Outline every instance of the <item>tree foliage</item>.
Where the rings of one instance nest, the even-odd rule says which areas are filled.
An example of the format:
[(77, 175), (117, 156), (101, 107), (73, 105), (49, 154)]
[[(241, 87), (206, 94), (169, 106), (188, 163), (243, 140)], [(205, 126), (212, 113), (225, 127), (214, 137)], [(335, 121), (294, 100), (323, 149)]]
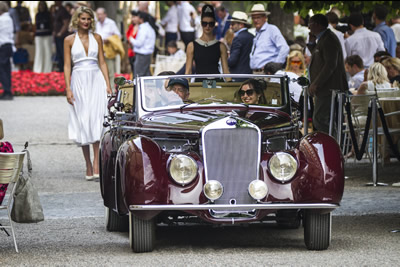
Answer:
[[(347, 15), (354, 11), (359, 11), (363, 13), (371, 13), (376, 5), (383, 5), (388, 8), (389, 14), (388, 19), (396, 15), (399, 15), (400, 1), (280, 1), (281, 8), (286, 12), (298, 12), (302, 17), (306, 17), (311, 9), (315, 13), (324, 13), (331, 9), (330, 8), (334, 6), (338, 8), (341, 12)], [(268, 5), (268, 3), (275, 3), (278, 1), (252, 1), (252, 4), (257, 3), (262, 3)]]

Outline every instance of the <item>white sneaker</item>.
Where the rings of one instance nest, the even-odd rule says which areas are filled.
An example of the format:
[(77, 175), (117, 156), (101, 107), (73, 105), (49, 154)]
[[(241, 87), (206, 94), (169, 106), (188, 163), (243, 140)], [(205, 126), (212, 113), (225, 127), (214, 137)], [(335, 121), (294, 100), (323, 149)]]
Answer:
[(395, 182), (397, 183), (393, 183), (392, 186), (396, 187), (400, 187), (400, 182)]

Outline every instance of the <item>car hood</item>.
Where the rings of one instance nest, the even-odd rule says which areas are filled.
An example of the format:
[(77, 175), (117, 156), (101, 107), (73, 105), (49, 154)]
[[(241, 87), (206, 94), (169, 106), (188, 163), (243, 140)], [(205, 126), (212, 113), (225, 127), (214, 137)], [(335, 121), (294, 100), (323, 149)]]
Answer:
[(200, 131), (201, 129), (209, 124), (226, 117), (229, 116), (242, 119), (253, 123), (258, 126), (261, 130), (265, 130), (291, 126), (291, 120), (289, 115), (278, 110), (251, 110), (248, 112), (234, 112), (230, 109), (229, 111), (219, 110), (190, 110), (162, 112), (156, 112), (145, 115), (141, 119), (142, 126), (148, 128), (154, 128), (170, 130), (183, 130)]

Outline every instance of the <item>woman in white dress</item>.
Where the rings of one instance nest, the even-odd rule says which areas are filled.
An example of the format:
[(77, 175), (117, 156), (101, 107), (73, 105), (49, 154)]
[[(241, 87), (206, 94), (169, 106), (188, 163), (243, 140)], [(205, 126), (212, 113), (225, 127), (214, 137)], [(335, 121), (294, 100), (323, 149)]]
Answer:
[[(111, 94), (111, 90), (107, 67), (105, 62), (101, 38), (99, 34), (92, 33), (95, 29), (94, 12), (89, 8), (82, 6), (76, 10), (71, 20), (71, 27), (77, 30), (77, 32), (66, 37), (64, 41), (64, 73), (66, 85), (66, 92), (67, 100), (70, 105), (70, 119), (68, 127), (69, 138), (75, 141), (82, 149), (86, 164), (86, 179), (90, 181), (99, 177), (99, 142), (103, 132), (103, 125), (104, 117), (107, 113), (107, 94)], [(93, 149), (94, 157), (92, 166), (90, 155), (90, 144), (93, 144)], [(71, 60), (73, 63), (72, 76), (71, 73)]]

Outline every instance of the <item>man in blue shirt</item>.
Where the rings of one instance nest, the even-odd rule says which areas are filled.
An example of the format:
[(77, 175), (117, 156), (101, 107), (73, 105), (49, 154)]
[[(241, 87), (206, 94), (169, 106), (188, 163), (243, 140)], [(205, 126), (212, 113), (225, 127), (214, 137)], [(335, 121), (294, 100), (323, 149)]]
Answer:
[(218, 25), (216, 29), (216, 39), (220, 41), (223, 41), (226, 33), (229, 30), (230, 26), (230, 19), (232, 18), (225, 8), (226, 7), (220, 6), (216, 9), (216, 10)]
[(284, 63), (288, 54), (290, 49), (286, 41), (282, 35), (279, 29), (274, 25), (267, 23), (267, 16), (271, 12), (267, 12), (262, 4), (255, 4), (252, 8), (250, 14), (252, 18), (253, 22), (256, 29), (256, 35), (253, 42), (252, 50), (250, 54), (250, 67), (253, 71), (254, 74), (264, 74), (263, 69), (266, 64), (270, 62)]
[[(250, 54), (253, 42), (254, 35), (248, 32), (247, 28), (248, 24), (248, 16), (243, 12), (239, 11), (235, 11), (232, 16), (231, 21), (230, 19), (231, 27), (235, 34), (232, 43), (230, 51), (230, 55), (228, 59), (228, 64), (230, 73), (235, 74), (251, 74), (252, 72), (249, 65), (250, 59)], [(232, 80), (238, 82), (243, 81), (246, 79), (236, 78)]]
[(374, 31), (380, 34), (384, 44), (385, 49), (390, 53), (392, 57), (396, 57), (396, 47), (397, 45), (394, 33), (392, 29), (387, 25), (386, 24), (385, 20), (388, 13), (387, 9), (383, 6), (376, 6), (373, 12), (372, 18), (374, 21), (376, 26), (374, 29)]

